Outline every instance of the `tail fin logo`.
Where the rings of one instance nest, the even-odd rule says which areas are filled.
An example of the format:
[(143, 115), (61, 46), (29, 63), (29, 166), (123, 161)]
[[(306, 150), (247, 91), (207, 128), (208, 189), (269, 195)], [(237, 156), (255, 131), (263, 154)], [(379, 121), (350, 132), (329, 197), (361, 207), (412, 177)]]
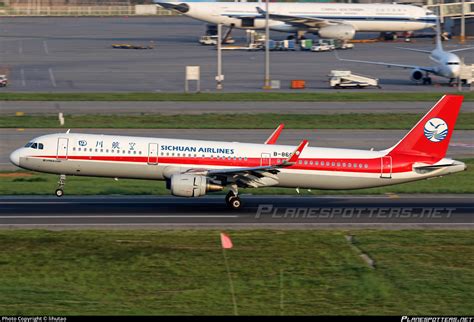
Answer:
[(424, 130), (424, 134), (426, 138), (430, 141), (435, 143), (443, 141), (446, 137), (448, 133), (448, 128), (447, 124), (443, 119), (439, 118), (432, 118), (425, 123)]

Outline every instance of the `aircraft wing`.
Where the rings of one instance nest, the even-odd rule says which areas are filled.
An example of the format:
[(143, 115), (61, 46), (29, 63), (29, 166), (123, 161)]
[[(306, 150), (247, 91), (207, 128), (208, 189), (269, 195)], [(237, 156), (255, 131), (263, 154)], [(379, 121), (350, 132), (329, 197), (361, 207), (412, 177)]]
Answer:
[[(281, 21), (296, 27), (315, 28), (319, 28), (331, 25), (341, 24), (342, 22), (325, 19), (309, 17), (299, 16), (285, 15), (275, 14), (269, 13), (269, 19)], [(257, 6), (258, 13), (264, 16), (266, 15), (266, 11)]]
[(449, 51), (450, 53), (463, 51), (468, 50), (473, 50), (474, 48), (474, 47), (466, 47), (468, 48), (463, 48), (451, 50)]
[(241, 187), (249, 187), (254, 188), (273, 185), (278, 183), (278, 177), (275, 175), (280, 172), (279, 169), (288, 167), (293, 165), (297, 162), (302, 151), (308, 144), (308, 140), (303, 140), (294, 151), (286, 160), (278, 164), (244, 168), (216, 169), (206, 170), (208, 169), (190, 169), (184, 173), (189, 174), (204, 175), (213, 180), (217, 180), (229, 184), (236, 184)]
[(376, 65), (379, 65), (389, 67), (393, 67), (407, 69), (418, 69), (423, 71), (432, 73), (436, 73), (436, 69), (433, 67), (426, 67), (422, 66), (410, 65), (391, 63), (384, 62), (368, 61), (361, 60), (345, 59), (341, 58), (335, 53), (336, 56), (338, 60), (343, 61), (361, 63)]
[(255, 18), (260, 17), (260, 14), (256, 13), (249, 13), (243, 14), (241, 13), (237, 14), (227, 13), (223, 13), (222, 16), (226, 16), (227, 17), (240, 19), (243, 18)]
[(427, 50), (411, 48), (403, 47), (395, 47), (399, 49), (411, 51), (425, 53), (429, 54), (433, 51), (431, 50)]

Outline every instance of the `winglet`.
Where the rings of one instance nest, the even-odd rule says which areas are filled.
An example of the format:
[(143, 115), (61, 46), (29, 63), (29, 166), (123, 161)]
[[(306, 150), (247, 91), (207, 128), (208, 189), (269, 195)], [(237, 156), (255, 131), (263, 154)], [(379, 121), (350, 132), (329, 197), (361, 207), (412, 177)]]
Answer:
[(284, 125), (283, 123), (279, 125), (274, 131), (267, 139), (265, 142), (265, 144), (275, 144), (279, 137), (284, 127)]
[(308, 144), (308, 140), (302, 140), (298, 147), (295, 150), (290, 156), (284, 163), (287, 164), (293, 164), (297, 162), (303, 150)]

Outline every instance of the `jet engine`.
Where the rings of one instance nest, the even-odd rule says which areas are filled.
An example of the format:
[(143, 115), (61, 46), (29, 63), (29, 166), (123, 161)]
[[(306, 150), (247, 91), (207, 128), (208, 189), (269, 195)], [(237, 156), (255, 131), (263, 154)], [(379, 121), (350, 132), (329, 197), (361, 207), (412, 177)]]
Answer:
[(318, 31), (319, 36), (323, 38), (337, 39), (342, 40), (348, 40), (353, 39), (356, 31), (352, 26), (348, 25), (331, 25), (333, 26), (329, 26), (321, 28)]
[(410, 76), (412, 81), (418, 82), (422, 80), (424, 76), (423, 71), (422, 71), (418, 69), (413, 69)]
[(223, 190), (224, 187), (220, 185), (209, 183), (209, 179), (204, 176), (199, 175), (181, 174), (173, 174), (168, 182), (168, 186), (167, 188), (171, 190), (171, 194), (175, 196), (186, 197), (195, 197), (204, 196), (206, 192), (219, 191)]

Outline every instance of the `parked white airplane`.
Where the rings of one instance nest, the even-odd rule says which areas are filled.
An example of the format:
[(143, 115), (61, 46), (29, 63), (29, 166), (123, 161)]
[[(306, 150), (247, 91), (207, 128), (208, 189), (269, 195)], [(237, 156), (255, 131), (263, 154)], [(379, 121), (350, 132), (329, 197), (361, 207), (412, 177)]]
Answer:
[(408, 50), (430, 54), (429, 58), (436, 63), (432, 66), (420, 66), (403, 64), (369, 61), (349, 59), (343, 59), (339, 57), (337, 53), (334, 53), (339, 60), (344, 61), (361, 63), (379, 65), (390, 67), (396, 67), (406, 69), (411, 69), (411, 80), (418, 82), (423, 82), (423, 84), (429, 84), (433, 83), (429, 74), (440, 76), (449, 79), (450, 84), (454, 82), (460, 76), (461, 68), (461, 59), (453, 52), (457, 52), (474, 49), (473, 47), (463, 48), (447, 51), (443, 49), (441, 38), (441, 29), (438, 23), (436, 30), (436, 47), (432, 50), (427, 50), (397, 47), (400, 49)]
[[(295, 33), (299, 31), (318, 33), (320, 37), (347, 40), (352, 39), (357, 31), (380, 32), (413, 31), (431, 27), (436, 23), (436, 16), (432, 11), (412, 5), (386, 4), (356, 4), (334, 3), (271, 3), (269, 11), (269, 28), (275, 31)], [(262, 8), (265, 3), (235, 2), (164, 2), (158, 0), (154, 2), (166, 9), (174, 10), (187, 16), (210, 23), (245, 29), (265, 29), (265, 12)]]
[(12, 163), (22, 168), (42, 172), (60, 174), (59, 186), (55, 195), (62, 196), (66, 175), (70, 175), (157, 180), (165, 180), (172, 195), (184, 197), (198, 197), (210, 192), (231, 188), (225, 199), (230, 208), (241, 208), (241, 202), (238, 195), (238, 188), (253, 188), (274, 186), (282, 187), (326, 189), (357, 189), (397, 184), (445, 175), (465, 170), (465, 164), (445, 157), (464, 96), (445, 95), (410, 131), (407, 135), (391, 148), (382, 151), (307, 147), (308, 141), (302, 140), (298, 147), (274, 144), (279, 134), (278, 130), (263, 144), (118, 136), (86, 134), (65, 132), (37, 137), (12, 153), (10, 159)]

